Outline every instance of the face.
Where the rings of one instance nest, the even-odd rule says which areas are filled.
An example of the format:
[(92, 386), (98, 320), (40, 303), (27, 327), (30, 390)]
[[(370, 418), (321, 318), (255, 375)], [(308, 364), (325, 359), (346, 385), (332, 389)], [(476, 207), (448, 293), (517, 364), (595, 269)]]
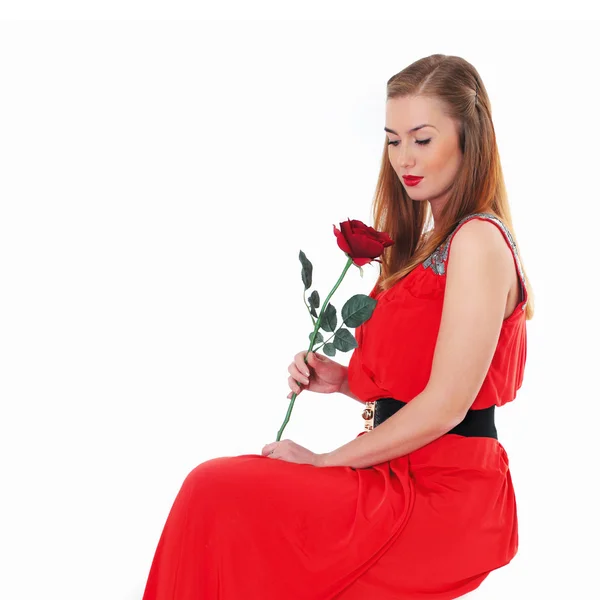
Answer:
[[(443, 114), (438, 100), (424, 97), (405, 97), (389, 99), (386, 104), (386, 130), (388, 138), (388, 155), (390, 163), (411, 199), (429, 201), (434, 215), (438, 212), (448, 196), (449, 188), (454, 180), (462, 160), (457, 127), (453, 120)], [(411, 185), (402, 177), (407, 174), (423, 178), (415, 185)], [(413, 131), (409, 130), (425, 124), (428, 125)]]

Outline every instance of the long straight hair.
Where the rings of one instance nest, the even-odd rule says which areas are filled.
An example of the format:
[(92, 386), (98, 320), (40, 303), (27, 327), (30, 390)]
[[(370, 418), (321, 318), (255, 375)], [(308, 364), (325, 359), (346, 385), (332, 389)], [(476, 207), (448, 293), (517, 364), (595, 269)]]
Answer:
[(510, 232), (516, 245), (524, 275), (528, 296), (524, 317), (529, 321), (534, 315), (533, 295), (515, 234), (503, 176), (491, 113), (491, 104), (485, 87), (476, 69), (467, 61), (459, 57), (440, 54), (434, 54), (416, 61), (389, 79), (387, 83), (387, 99), (414, 96), (430, 97), (441, 101), (446, 114), (458, 124), (460, 146), (463, 156), (462, 163), (449, 191), (449, 198), (435, 224), (439, 232), (435, 235), (425, 236), (433, 220), (429, 203), (411, 200), (390, 163), (386, 138), (373, 204), (373, 228), (388, 233), (395, 243), (385, 249), (381, 257), (380, 274), (376, 284), (379, 291), (388, 289), (420, 264), (444, 241), (461, 219), (471, 214), (481, 212), (492, 213), (500, 219)]

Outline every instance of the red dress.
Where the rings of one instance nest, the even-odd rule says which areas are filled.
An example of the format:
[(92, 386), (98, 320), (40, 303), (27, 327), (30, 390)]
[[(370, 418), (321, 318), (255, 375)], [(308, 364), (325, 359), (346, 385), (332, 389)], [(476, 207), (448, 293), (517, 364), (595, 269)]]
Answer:
[[(292, 463), (255, 454), (215, 458), (198, 465), (186, 477), (170, 511), (152, 562), (143, 600), (451, 600), (477, 588), (490, 572), (510, 562), (518, 548), (517, 511), (507, 454), (498, 439), (447, 434), (410, 453), (367, 468), (323, 467)], [(522, 382), (526, 356), (525, 283), (514, 243), (504, 224), (491, 214), (477, 213), (462, 220), (443, 244), (429, 258), (391, 288), (376, 296), (379, 301), (370, 319), (355, 330), (358, 345), (350, 360), (348, 374), (350, 390), (364, 402), (385, 397), (408, 401), (422, 391), (428, 382), (441, 316), (450, 243), (458, 227), (471, 218), (486, 219), (498, 226), (512, 250), (521, 283), (521, 301), (503, 324), (493, 361), (472, 408), (498, 407), (513, 400)]]

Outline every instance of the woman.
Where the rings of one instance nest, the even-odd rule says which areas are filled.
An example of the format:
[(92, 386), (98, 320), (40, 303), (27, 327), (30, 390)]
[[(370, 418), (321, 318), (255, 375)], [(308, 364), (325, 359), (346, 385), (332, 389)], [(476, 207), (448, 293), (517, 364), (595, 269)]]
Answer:
[(289, 368), (291, 392), (341, 392), (364, 404), (365, 430), (336, 450), (318, 455), (288, 439), (266, 445), (261, 454), (217, 458), (198, 465), (185, 479), (168, 517), (153, 560), (143, 600), (348, 600), (455, 599), (478, 587), (491, 571), (507, 564), (517, 553), (518, 539), (516, 502), (507, 457), (494, 425), (494, 409), (513, 400), (523, 380), (526, 355), (526, 323), (533, 315), (529, 286), (514, 238), (487, 93), (475, 68), (462, 58), (435, 54), (414, 63), (387, 81), (386, 141), (374, 206), (374, 228), (388, 233), (395, 243), (382, 254), (380, 276), (370, 295), (379, 301), (370, 319), (355, 330), (358, 344), (347, 367), (321, 355), (298, 353)]

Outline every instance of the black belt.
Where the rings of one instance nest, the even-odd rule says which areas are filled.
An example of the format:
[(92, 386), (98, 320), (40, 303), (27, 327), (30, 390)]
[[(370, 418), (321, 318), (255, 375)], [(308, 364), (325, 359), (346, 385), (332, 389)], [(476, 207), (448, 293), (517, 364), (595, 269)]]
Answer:
[[(482, 409), (469, 409), (466, 414), (465, 418), (456, 426), (445, 433), (471, 437), (489, 437), (497, 439), (497, 432), (494, 419), (495, 411), (495, 404), (488, 408)], [(363, 414), (363, 418), (367, 419), (372, 418), (373, 422), (372, 428), (378, 426), (408, 403), (392, 398), (381, 398), (372, 403), (366, 403), (370, 405), (374, 404), (372, 412), (367, 408)]]

